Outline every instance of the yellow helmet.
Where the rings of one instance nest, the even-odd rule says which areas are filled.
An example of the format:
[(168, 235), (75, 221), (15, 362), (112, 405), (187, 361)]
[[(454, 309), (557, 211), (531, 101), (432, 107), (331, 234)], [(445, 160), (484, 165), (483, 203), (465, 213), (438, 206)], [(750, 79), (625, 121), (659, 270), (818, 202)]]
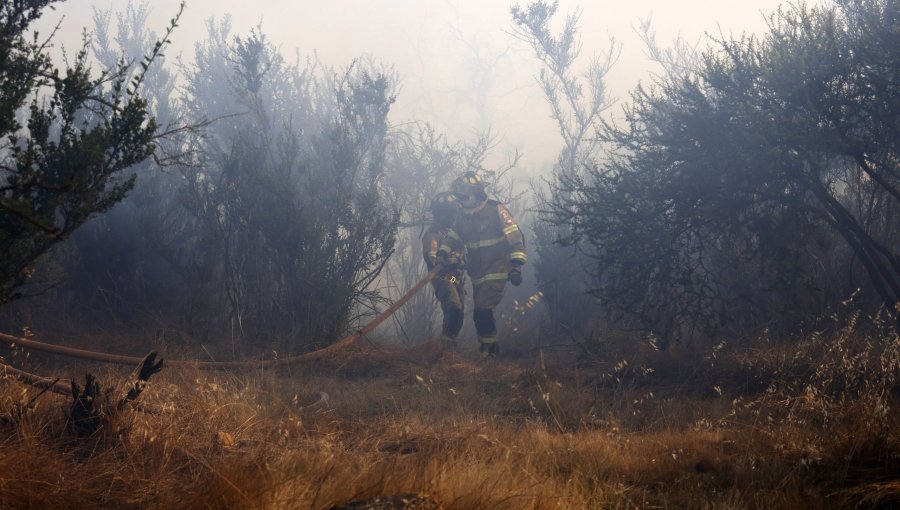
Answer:
[(473, 171), (468, 171), (452, 182), (452, 189), (453, 193), (458, 200), (464, 200), (470, 197), (480, 200), (484, 200), (487, 196), (485, 190), (485, 184), (479, 176)]
[(443, 223), (452, 222), (457, 214), (459, 205), (453, 193), (449, 192), (441, 192), (434, 196), (431, 202), (431, 209), (434, 220), (439, 223)]

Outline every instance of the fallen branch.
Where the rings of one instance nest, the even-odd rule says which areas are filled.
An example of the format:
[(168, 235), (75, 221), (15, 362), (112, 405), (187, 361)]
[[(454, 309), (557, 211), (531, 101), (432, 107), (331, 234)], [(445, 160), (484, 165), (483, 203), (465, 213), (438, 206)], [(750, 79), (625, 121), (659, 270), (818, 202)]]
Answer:
[[(109, 390), (106, 395), (101, 395), (99, 380), (91, 374), (86, 374), (84, 387), (80, 388), (74, 380), (71, 381), (71, 394), (73, 401), (69, 409), (67, 420), (67, 426), (77, 437), (89, 437), (94, 435), (102, 428), (103, 424), (110, 416), (103, 404), (108, 400), (100, 397), (108, 396)], [(151, 376), (159, 372), (163, 366), (163, 360), (156, 361), (157, 352), (151, 351), (144, 358), (137, 372), (136, 379), (130, 383), (128, 391), (118, 402), (113, 413), (124, 410), (127, 405), (135, 401), (141, 394), (145, 388)]]
[(63, 395), (69, 395), (70, 391), (69, 386), (61, 382), (59, 378), (53, 379), (43, 377), (20, 370), (4, 363), (0, 363), (0, 374), (12, 377), (23, 383), (48, 391)]
[(127, 404), (136, 400), (144, 390), (149, 379), (153, 375), (159, 372), (163, 366), (163, 360), (156, 361), (157, 351), (150, 351), (144, 358), (138, 370), (138, 374), (136, 380), (132, 382), (128, 391), (124, 397), (118, 402), (118, 408), (123, 409)]
[(71, 382), (71, 393), (73, 400), (67, 418), (67, 428), (80, 437), (88, 437), (94, 435), (101, 427), (101, 420), (103, 415), (99, 401), (100, 391), (99, 381), (89, 372), (85, 377), (85, 388), (80, 388), (73, 378)]

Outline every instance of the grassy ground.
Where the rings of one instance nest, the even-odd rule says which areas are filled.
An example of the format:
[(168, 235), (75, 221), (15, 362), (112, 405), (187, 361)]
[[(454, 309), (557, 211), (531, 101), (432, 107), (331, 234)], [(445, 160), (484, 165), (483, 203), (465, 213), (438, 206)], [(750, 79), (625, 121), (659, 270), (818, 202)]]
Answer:
[[(168, 368), (155, 377), (139, 401), (144, 410), (109, 411), (95, 437), (77, 438), (65, 428), (66, 397), (38, 392), (11, 380), (0, 382), (0, 508), (157, 508), (324, 509), (378, 496), (417, 494), (433, 508), (780, 508), (893, 507), (900, 504), (900, 414), (897, 410), (900, 339), (893, 333), (862, 334), (854, 320), (842, 330), (783, 345), (761, 340), (744, 349), (723, 344), (699, 351), (677, 346), (663, 354), (639, 345), (605, 344), (595, 359), (539, 352), (513, 353), (498, 362), (484, 363), (471, 352), (442, 352), (433, 341), (411, 350), (389, 351), (362, 346), (312, 366), (261, 373), (214, 373)], [(74, 374), (97, 373), (111, 401), (122, 392), (127, 373), (116, 368), (78, 365)], [(316, 404), (319, 391), (327, 393), (328, 402)], [(41, 371), (30, 361), (23, 367)]]

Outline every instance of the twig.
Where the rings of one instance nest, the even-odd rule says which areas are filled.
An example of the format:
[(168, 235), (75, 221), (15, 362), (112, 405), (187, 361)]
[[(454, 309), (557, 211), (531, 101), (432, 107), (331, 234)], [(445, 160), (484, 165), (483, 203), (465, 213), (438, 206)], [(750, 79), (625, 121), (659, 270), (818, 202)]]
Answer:
[(62, 378), (57, 377), (53, 382), (45, 387), (25, 405), (27, 408), (31, 408), (36, 400), (47, 392), (51, 390)]

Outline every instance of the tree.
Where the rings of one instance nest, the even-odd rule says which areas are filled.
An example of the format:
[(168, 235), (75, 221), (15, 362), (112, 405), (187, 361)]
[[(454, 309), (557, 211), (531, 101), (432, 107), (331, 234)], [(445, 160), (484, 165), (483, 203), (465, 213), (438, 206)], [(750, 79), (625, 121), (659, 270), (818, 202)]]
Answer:
[(141, 70), (133, 76), (127, 75), (124, 61), (94, 77), (87, 63), (87, 42), (69, 67), (60, 70), (53, 65), (47, 53), (48, 39), (41, 42), (36, 34), (28, 40), (28, 28), (54, 0), (24, 0), (0, 4), (0, 136), (4, 137), (0, 150), (0, 248), (3, 254), (0, 265), (0, 303), (19, 297), (22, 285), (33, 279), (35, 261), (53, 246), (66, 238), (93, 215), (106, 211), (125, 196), (134, 185), (134, 177), (125, 175), (124, 170), (154, 155), (157, 125), (139, 91), (147, 69), (160, 53), (177, 21), (176, 17), (165, 36), (142, 62)]
[[(701, 330), (710, 334), (729, 321), (745, 317), (755, 326), (772, 322), (778, 309), (795, 311), (807, 321), (860, 285), (893, 311), (900, 296), (900, 265), (898, 261), (898, 128), (900, 124), (897, 48), (900, 23), (896, 2), (881, 0), (844, 1), (814, 9), (799, 4), (771, 15), (766, 37), (721, 41), (706, 52), (695, 73), (670, 74), (651, 88), (635, 90), (622, 129), (608, 124), (603, 137), (617, 148), (609, 161), (593, 168), (586, 176), (567, 176), (559, 182), (553, 205), (554, 222), (573, 228), (567, 241), (589, 247), (594, 261), (593, 291), (611, 303), (615, 310), (655, 333), (663, 345)], [(869, 281), (864, 285), (855, 277), (854, 262), (862, 266)], [(812, 302), (810, 307), (797, 309), (795, 300)], [(781, 302), (767, 301), (773, 292), (783, 295)], [(835, 285), (837, 274), (852, 284)]]
[(577, 73), (575, 68), (580, 52), (578, 37), (579, 10), (569, 14), (561, 31), (555, 35), (549, 26), (558, 9), (558, 3), (539, 0), (522, 6), (514, 5), (510, 11), (515, 25), (513, 35), (531, 47), (542, 66), (538, 80), (563, 140), (563, 146), (550, 178), (551, 190), (539, 183), (534, 186), (538, 202), (538, 215), (533, 227), (537, 257), (535, 264), (539, 288), (543, 291), (554, 324), (577, 334), (591, 326), (594, 305), (586, 297), (588, 289), (583, 283), (582, 258), (575, 251), (559, 245), (559, 241), (568, 237), (570, 233), (567, 224), (552, 221), (551, 204), (556, 200), (566, 200), (555, 195), (566, 192), (562, 186), (552, 187), (554, 180), (581, 174), (584, 168), (594, 166), (600, 144), (592, 132), (602, 113), (611, 105), (603, 79), (618, 57), (620, 47), (612, 38), (606, 53), (599, 57), (593, 56), (584, 74)]
[[(287, 61), (258, 26), (246, 35), (233, 35), (228, 17), (208, 22), (208, 37), (196, 45), (192, 63), (180, 67), (182, 86), (173, 90), (174, 77), (167, 67), (154, 68), (144, 80), (156, 84), (148, 102), (162, 122), (204, 126), (204, 130), (186, 129), (169, 149), (181, 163), (162, 172), (140, 175), (133, 193), (62, 246), (46, 265), (54, 264), (66, 271), (65, 283), (43, 302), (53, 315), (69, 317), (87, 332), (100, 324), (110, 333), (126, 335), (149, 331), (167, 341), (210, 345), (214, 350), (231, 348), (232, 354), (305, 350), (338, 338), (382, 300), (375, 283), (395, 245), (398, 217), (385, 183), (389, 109), (394, 100), (396, 79), (390, 69), (363, 58), (340, 72), (313, 59)], [(108, 13), (96, 13), (96, 56), (101, 62), (121, 53), (129, 56), (151, 36), (145, 29), (146, 7), (127, 8), (112, 31)]]
[(190, 260), (196, 260), (214, 294), (225, 299), (208, 310), (217, 323), (230, 324), (235, 343), (250, 347), (282, 347), (294, 350), (325, 344), (344, 334), (359, 313), (366, 313), (377, 296), (372, 287), (394, 248), (399, 215), (386, 201), (383, 181), (388, 128), (387, 115), (394, 100), (396, 80), (391, 71), (367, 60), (358, 60), (340, 73), (309, 60), (305, 65), (286, 61), (258, 27), (246, 36), (231, 36), (228, 19), (209, 25), (210, 39), (197, 47), (195, 63), (187, 69), (185, 107), (192, 117), (221, 116), (196, 143), (202, 150), (202, 159), (185, 171), (182, 207), (192, 219)]
[[(114, 325), (136, 325), (156, 303), (170, 299), (171, 279), (189, 277), (178, 273), (169, 261), (178, 257), (178, 240), (184, 215), (175, 204), (180, 178), (172, 163), (183, 159), (185, 130), (176, 101), (176, 74), (165, 55), (159, 55), (153, 66), (144, 72), (140, 64), (142, 57), (159, 38), (148, 22), (151, 7), (146, 3), (136, 4), (129, 2), (123, 12), (95, 10), (91, 54), (100, 67), (109, 68), (124, 60), (130, 77), (143, 71), (143, 96), (161, 131), (180, 135), (156, 139), (157, 155), (126, 170), (125, 175), (136, 180), (127, 197), (103, 214), (94, 216), (73, 234), (70, 239), (55, 248), (43, 265), (57, 267), (62, 276), (58, 293), (50, 298), (61, 307), (73, 307), (73, 314), (92, 324), (102, 317), (107, 328)], [(159, 161), (163, 154), (171, 155), (166, 161)]]

